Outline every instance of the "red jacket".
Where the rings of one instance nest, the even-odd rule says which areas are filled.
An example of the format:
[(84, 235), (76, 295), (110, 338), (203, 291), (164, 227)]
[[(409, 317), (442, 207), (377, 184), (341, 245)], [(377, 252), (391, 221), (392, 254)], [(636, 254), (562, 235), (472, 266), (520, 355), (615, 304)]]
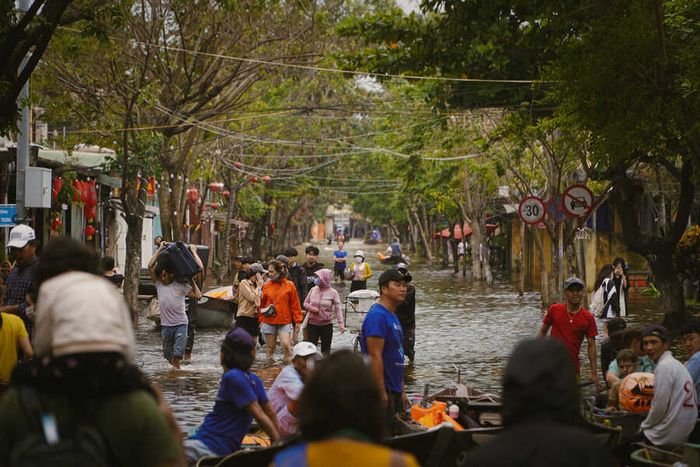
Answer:
[(276, 325), (283, 325), (292, 323), (301, 324), (303, 317), (299, 301), (294, 283), (286, 279), (283, 279), (279, 282), (269, 281), (265, 283), (262, 289), (262, 294), (260, 310), (274, 303), (276, 312), (276, 316), (268, 318), (260, 314), (260, 321), (267, 324)]

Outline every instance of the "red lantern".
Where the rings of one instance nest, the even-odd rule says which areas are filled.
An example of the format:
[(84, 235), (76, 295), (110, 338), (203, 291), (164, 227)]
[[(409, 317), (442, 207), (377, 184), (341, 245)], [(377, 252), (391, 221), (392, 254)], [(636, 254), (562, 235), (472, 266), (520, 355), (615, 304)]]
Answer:
[(188, 201), (193, 203), (198, 201), (198, 190), (195, 188), (191, 188), (187, 190), (186, 195)]
[(218, 192), (222, 190), (224, 186), (224, 184), (220, 182), (213, 182), (208, 184), (209, 189), (213, 192)]
[(51, 220), (50, 227), (52, 231), (57, 232), (59, 231), (62, 225), (62, 221), (61, 221), (60, 217), (56, 216)]
[(92, 225), (88, 224), (85, 228), (85, 230), (84, 230), (87, 240), (92, 240), (93, 236), (95, 235), (96, 231), (95, 227)]
[(81, 182), (81, 199), (83, 203), (88, 203), (89, 199), (89, 183), (87, 182)]
[(91, 206), (93, 207), (97, 206), (97, 194), (96, 183), (94, 180), (87, 183), (86, 182), (87, 197), (86, 206)]
[(262, 177), (262, 181), (266, 184), (269, 184), (271, 181), (271, 177), (267, 175), (266, 175)]
[(257, 183), (258, 181), (258, 177), (256, 176), (251, 176), (249, 179), (250, 182), (253, 183)]
[(209, 204), (212, 209), (219, 209), (221, 205), (217, 202), (211, 202)]
[(230, 197), (230, 193), (231, 194), (229, 190), (225, 190), (222, 192), (222, 196), (226, 198)]
[(237, 161), (235, 163), (234, 161), (234, 166), (236, 169), (240, 169), (242, 165), (241, 162)]
[(96, 216), (96, 206), (86, 204), (84, 210), (85, 216), (88, 222), (93, 222)]
[(59, 194), (61, 190), (63, 185), (63, 181), (61, 177), (59, 176), (58, 176), (53, 179), (52, 186), (52, 199), (55, 203), (56, 202), (58, 198), (58, 194)]
[(72, 183), (73, 189), (74, 187), (73, 202), (76, 203), (80, 203), (81, 201), (81, 182), (78, 180), (74, 180)]

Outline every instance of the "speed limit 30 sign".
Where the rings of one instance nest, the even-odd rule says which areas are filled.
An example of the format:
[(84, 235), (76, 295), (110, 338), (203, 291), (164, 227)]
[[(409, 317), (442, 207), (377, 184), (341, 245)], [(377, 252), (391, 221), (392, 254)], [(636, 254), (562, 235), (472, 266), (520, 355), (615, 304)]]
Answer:
[(521, 202), (518, 211), (520, 217), (525, 223), (532, 224), (536, 224), (542, 221), (545, 215), (545, 207), (543, 201), (539, 198), (535, 196), (527, 196)]

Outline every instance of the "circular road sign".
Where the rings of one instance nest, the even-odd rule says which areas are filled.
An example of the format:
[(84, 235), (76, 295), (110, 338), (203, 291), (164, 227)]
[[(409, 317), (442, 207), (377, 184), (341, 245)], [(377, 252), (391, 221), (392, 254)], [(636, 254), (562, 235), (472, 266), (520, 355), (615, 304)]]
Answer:
[(520, 204), (518, 209), (519, 215), (524, 222), (530, 224), (536, 224), (543, 220), (545, 213), (545, 206), (541, 199), (535, 196), (528, 196), (523, 199)]
[(593, 206), (593, 195), (590, 189), (583, 185), (570, 185), (564, 192), (564, 209), (573, 216), (582, 217), (588, 214), (591, 210)]

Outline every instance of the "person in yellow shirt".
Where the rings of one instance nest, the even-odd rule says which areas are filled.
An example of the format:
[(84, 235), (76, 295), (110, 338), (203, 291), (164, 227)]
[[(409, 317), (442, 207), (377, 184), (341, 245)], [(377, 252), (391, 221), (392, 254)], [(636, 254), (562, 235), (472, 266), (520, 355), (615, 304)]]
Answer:
[(297, 405), (297, 418), (300, 431), (307, 442), (293, 445), (277, 454), (271, 465), (275, 467), (322, 467), (326, 466), (343, 467), (368, 466), (375, 467), (419, 467), (413, 455), (390, 449), (379, 444), (386, 432), (385, 413), (380, 397), (380, 391), (370, 370), (359, 357), (345, 349), (332, 354), (319, 362), (306, 383)]
[(31, 346), (26, 328), (21, 318), (15, 315), (7, 313), (0, 313), (0, 395), (6, 390), (10, 382), (12, 372), (18, 361), (18, 349), (21, 349), (25, 359), (33, 356), (33, 350)]

